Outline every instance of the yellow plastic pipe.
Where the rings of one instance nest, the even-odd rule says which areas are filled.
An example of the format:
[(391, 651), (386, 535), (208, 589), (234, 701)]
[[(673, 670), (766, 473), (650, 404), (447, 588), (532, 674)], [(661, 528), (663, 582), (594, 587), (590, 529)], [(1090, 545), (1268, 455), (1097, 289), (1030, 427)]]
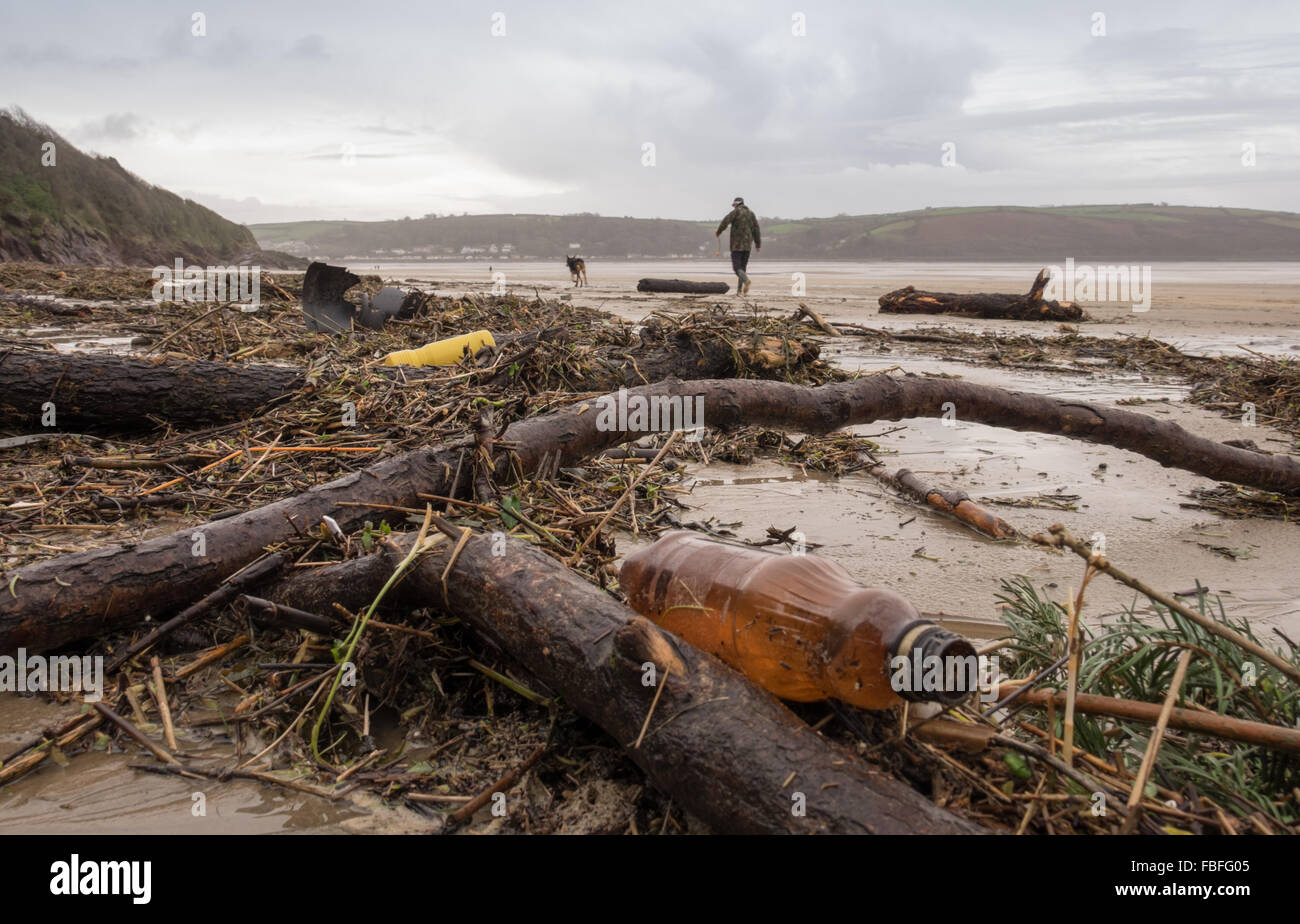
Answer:
[(430, 343), (420, 348), (397, 351), (387, 354), (382, 361), (382, 365), (437, 366), (456, 364), (468, 352), (471, 356), (484, 346), (495, 346), (495, 341), (490, 331), (481, 330)]

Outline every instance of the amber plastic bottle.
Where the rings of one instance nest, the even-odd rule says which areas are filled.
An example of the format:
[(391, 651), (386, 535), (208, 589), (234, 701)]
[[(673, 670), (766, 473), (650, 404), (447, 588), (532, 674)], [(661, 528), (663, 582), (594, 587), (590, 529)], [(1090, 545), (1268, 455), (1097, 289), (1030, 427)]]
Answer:
[(919, 666), (928, 656), (974, 658), (975, 650), (965, 639), (921, 618), (913, 606), (893, 591), (863, 587), (843, 567), (824, 557), (769, 551), (707, 539), (688, 531), (676, 531), (624, 560), (619, 583), (634, 610), (734, 667), (776, 695), (795, 702), (834, 698), (863, 708), (885, 709), (907, 700), (952, 703), (966, 698), (969, 675), (955, 674), (950, 689), (915, 689), (926, 684), (898, 683), (890, 661), (900, 654)]

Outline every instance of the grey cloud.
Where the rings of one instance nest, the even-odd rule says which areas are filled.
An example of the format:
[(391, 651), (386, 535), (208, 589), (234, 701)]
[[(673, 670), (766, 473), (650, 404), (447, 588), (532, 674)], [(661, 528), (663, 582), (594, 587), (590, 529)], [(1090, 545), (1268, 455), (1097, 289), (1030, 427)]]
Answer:
[(125, 141), (139, 137), (145, 124), (141, 117), (133, 113), (115, 113), (98, 120), (82, 124), (75, 132), (75, 136), (92, 141)]
[[(224, 0), (206, 0), (208, 37), (189, 35), (189, 15), (160, 0), (139, 0), (139, 16), (87, 9), (87, 27), (71, 31), (37, 4), (20, 9), (22, 42), (0, 61), (0, 80), (15, 101), (58, 129), (73, 126), (155, 183), (218, 192), (243, 209), (311, 208), (310, 196), (325, 196), (332, 214), (371, 217), (456, 208), (454, 195), (493, 209), (708, 217), (742, 185), (758, 207), (795, 215), (965, 204), (1103, 201), (1135, 189), (1146, 199), (1300, 208), (1300, 142), (1294, 132), (1294, 100), (1300, 96), (1299, 28), (1294, 0), (1255, 3), (1237, 14), (1205, 0), (1130, 0), (1109, 15), (1104, 39), (1089, 36), (1090, 8), (1050, 7), (1014, 0), (985, 5), (939, 0), (867, 8), (850, 0), (824, 0), (808, 7), (808, 36), (789, 35), (791, 5), (780, 0), (707, 3), (683, 0), (631, 5), (545, 0), (508, 10), (508, 36), (489, 36), (490, 7), (438, 6), (398, 0), (359, 16), (346, 4), (324, 0), (309, 21), (299, 10), (267, 4), (252, 26), (244, 9)], [(426, 192), (404, 180), (295, 186), (306, 165), (338, 158), (349, 139), (366, 162), (421, 158), (449, 166), (437, 176), (438, 202), (410, 204)], [(1263, 170), (1230, 170), (1242, 139), (1258, 142)], [(962, 171), (939, 170), (940, 144), (956, 142)], [(656, 144), (657, 166), (640, 166), (642, 142)], [(498, 175), (511, 192), (479, 192)], [(267, 147), (289, 153), (268, 166)]]
[(293, 43), (289, 50), (289, 55), (300, 58), (317, 59), (328, 58), (329, 54), (325, 40), (321, 35), (313, 33), (302, 36)]

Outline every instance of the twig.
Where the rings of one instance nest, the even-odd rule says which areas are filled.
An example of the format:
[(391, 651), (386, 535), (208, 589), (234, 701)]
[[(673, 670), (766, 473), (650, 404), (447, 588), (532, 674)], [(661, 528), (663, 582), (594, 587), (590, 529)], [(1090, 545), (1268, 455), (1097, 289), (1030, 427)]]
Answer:
[(1149, 739), (1145, 754), (1127, 801), (1128, 815), (1119, 833), (1126, 834), (1132, 833), (1141, 815), (1140, 804), (1148, 778), (1151, 772), (1174, 706), (1179, 695), (1193, 651), (1185, 648), (1177, 664), (1174, 676), (1155, 727)]
[(164, 763), (180, 766), (180, 761), (147, 737), (138, 728), (101, 701), (94, 704), (94, 708), (106, 719), (138, 742)]
[(1095, 571), (1091, 563), (1086, 563), (1085, 572), (1077, 595), (1072, 598), (1069, 605), (1068, 638), (1067, 650), (1069, 655), (1067, 670), (1067, 684), (1062, 755), (1066, 764), (1073, 765), (1074, 719), (1082, 645), (1081, 633), (1079, 620), (1086, 588)]
[(470, 819), (476, 812), (490, 801), (495, 794), (504, 792), (514, 785), (520, 776), (534, 765), (545, 754), (550, 742), (541, 745), (519, 766), (507, 772), (493, 784), (451, 815), (451, 820), (458, 824)]
[(151, 660), (153, 679), (152, 691), (157, 705), (164, 732), (164, 736), (169, 749), (175, 751), (179, 750), (175, 737), (174, 728), (160, 661), (155, 655)]
[(249, 642), (248, 635), (240, 635), (231, 641), (214, 649), (203, 655), (196, 661), (176, 672), (175, 679), (183, 679), (214, 662), (221, 659)]
[(666, 686), (669, 675), (671, 671), (671, 663), (666, 666), (655, 694), (637, 738), (633, 746), (632, 750), (638, 750), (645, 736), (651, 720), (663, 691)]

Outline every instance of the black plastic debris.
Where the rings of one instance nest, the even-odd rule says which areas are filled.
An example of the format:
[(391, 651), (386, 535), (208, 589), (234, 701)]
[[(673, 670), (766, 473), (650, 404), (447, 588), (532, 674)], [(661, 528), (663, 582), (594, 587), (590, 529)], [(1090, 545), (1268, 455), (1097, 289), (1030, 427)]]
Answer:
[(359, 277), (343, 268), (313, 261), (308, 268), (304, 278), (302, 292), (302, 307), (308, 331), (342, 332), (350, 331), (356, 314), (355, 307), (343, 299), (343, 293), (361, 281)]
[(393, 286), (385, 286), (372, 300), (367, 296), (363, 296), (363, 303), (357, 322), (368, 329), (379, 330), (389, 318), (398, 316), (406, 297), (402, 290)]

